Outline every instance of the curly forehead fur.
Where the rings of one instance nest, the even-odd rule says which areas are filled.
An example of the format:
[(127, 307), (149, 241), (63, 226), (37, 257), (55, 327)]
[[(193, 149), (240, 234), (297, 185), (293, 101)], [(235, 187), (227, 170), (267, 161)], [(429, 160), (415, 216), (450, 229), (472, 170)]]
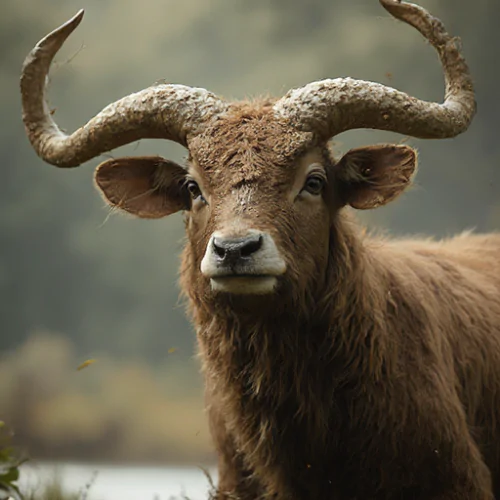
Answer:
[(317, 140), (313, 133), (300, 131), (276, 116), (272, 108), (273, 100), (260, 100), (253, 102), (244, 102), (234, 103), (225, 114), (220, 117), (200, 135), (189, 142), (190, 161), (195, 161), (204, 172), (210, 175), (211, 180), (216, 183), (230, 175), (233, 185), (255, 181), (271, 169), (281, 169), (289, 167), (297, 158), (316, 144)]

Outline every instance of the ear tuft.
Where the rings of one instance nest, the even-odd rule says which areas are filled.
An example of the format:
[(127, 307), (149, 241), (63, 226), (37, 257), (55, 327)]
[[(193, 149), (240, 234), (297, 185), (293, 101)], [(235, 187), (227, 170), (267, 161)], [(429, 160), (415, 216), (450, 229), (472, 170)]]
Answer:
[(340, 184), (339, 191), (342, 195), (345, 203), (357, 209), (372, 209), (386, 204), (401, 194), (410, 184), (417, 166), (417, 152), (411, 147), (404, 145), (379, 145), (354, 149), (345, 154), (335, 167), (336, 176)]
[(98, 166), (95, 175), (95, 182), (105, 199), (110, 205), (126, 211), (142, 218), (160, 218), (187, 208), (186, 198), (183, 191), (182, 186), (185, 176), (185, 170), (175, 163), (160, 157), (127, 157), (105, 161)]

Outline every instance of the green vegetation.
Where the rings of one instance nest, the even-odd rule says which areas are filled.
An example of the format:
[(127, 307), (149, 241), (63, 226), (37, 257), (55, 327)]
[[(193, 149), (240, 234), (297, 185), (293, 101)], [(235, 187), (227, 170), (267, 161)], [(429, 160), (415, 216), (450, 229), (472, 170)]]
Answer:
[(3, 420), (0, 424), (0, 498), (7, 498), (11, 497), (15, 500), (22, 500), (22, 496), (17, 483), (19, 478), (19, 468), (23, 461), (15, 457), (13, 449), (10, 446), (10, 437), (7, 433)]
[[(32, 486), (23, 491), (18, 484), (19, 479), (23, 472), (21, 466), (26, 460), (21, 459), (16, 456), (16, 451), (10, 445), (11, 437), (6, 430), (5, 424), (0, 421), (0, 499), (19, 500), (88, 500), (88, 498), (97, 475), (97, 472), (92, 476), (88, 482), (80, 487), (78, 492), (69, 492), (64, 489), (62, 485), (61, 477), (56, 473), (47, 481), (36, 486)], [(209, 483), (209, 497), (211, 498), (215, 489), (213, 481), (208, 470), (202, 469)], [(182, 494), (178, 499), (172, 497), (168, 500), (191, 500)]]
[(18, 458), (16, 451), (11, 445), (12, 437), (8, 431), (6, 424), (2, 421), (0, 424), (0, 499), (8, 498), (14, 500), (86, 500), (88, 492), (91, 486), (90, 483), (84, 486), (79, 494), (71, 494), (64, 491), (59, 479), (56, 475), (47, 483), (42, 485), (38, 488), (33, 488), (28, 491), (22, 491), (18, 483), (21, 473), (22, 475), (21, 466), (26, 460)]

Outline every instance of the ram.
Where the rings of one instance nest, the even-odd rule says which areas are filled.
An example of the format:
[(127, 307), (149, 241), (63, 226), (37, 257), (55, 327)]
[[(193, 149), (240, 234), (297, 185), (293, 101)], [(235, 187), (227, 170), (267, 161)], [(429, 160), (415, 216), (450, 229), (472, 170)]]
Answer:
[(283, 98), (228, 102), (203, 89), (167, 84), (156, 85), (112, 103), (72, 135), (63, 134), (53, 120), (44, 99), (46, 77), (54, 55), (82, 19), (83, 11), (39, 42), (25, 61), (21, 82), (24, 124), (31, 144), (42, 159), (61, 168), (75, 167), (118, 146), (143, 138), (164, 138), (183, 144), (190, 154), (185, 167), (159, 157), (130, 157), (107, 160), (98, 167), (94, 180), (110, 205), (144, 218), (157, 218), (184, 211), (187, 236), (181, 267), (181, 281), (195, 326), (206, 387), (207, 413), (219, 460), (218, 499), (334, 500), (377, 499), (491, 500), (500, 497), (500, 234), (463, 234), (445, 241), (387, 239), (366, 235), (346, 207), (370, 209), (389, 203), (409, 186), (416, 167), (416, 152), (407, 145), (378, 145), (352, 150), (335, 160), (327, 141), (343, 131), (362, 128), (387, 130), (421, 138), (451, 138), (467, 130), (476, 110), (472, 80), (455, 38), (448, 35), (441, 22), (419, 6), (395, 0), (379, 0), (391, 15), (417, 29), (439, 53), (446, 80), (445, 103), (424, 102), (387, 86), (348, 78), (318, 81), (288, 92)]

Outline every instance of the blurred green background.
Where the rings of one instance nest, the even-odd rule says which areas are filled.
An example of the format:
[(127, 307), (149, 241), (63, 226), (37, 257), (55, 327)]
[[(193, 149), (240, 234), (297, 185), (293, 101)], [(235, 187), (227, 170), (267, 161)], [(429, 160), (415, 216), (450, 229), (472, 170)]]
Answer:
[[(181, 214), (159, 221), (139, 221), (115, 213), (111, 215), (92, 185), (93, 169), (106, 155), (76, 170), (59, 170), (38, 160), (25, 137), (21, 117), (18, 81), (23, 58), (39, 39), (84, 7), (87, 11), (83, 22), (64, 47), (51, 71), (50, 100), (58, 124), (71, 132), (112, 101), (160, 80), (205, 87), (228, 98), (244, 98), (264, 94), (281, 95), (288, 89), (321, 78), (347, 76), (382, 82), (428, 100), (443, 100), (443, 78), (436, 55), (416, 31), (391, 19), (375, 0), (161, 0), (0, 0), (0, 153), (1, 161), (0, 206), (0, 418), (14, 428), (17, 442), (32, 456), (44, 459), (64, 459), (188, 463), (210, 462), (212, 455), (202, 408), (202, 386), (195, 357), (194, 335), (178, 299), (177, 271), (183, 236)], [(365, 222), (397, 234), (418, 233), (443, 236), (469, 228), (486, 231), (500, 228), (500, 143), (497, 132), (500, 107), (498, 96), (500, 33), (500, 2), (496, 0), (423, 0), (419, 3), (443, 19), (451, 33), (460, 36), (477, 86), (478, 114), (468, 133), (447, 141), (419, 141), (377, 131), (352, 131), (335, 139), (334, 147), (339, 153), (362, 144), (404, 140), (420, 150), (420, 168), (413, 191), (388, 207), (361, 216)], [(144, 141), (116, 150), (112, 154), (163, 155), (180, 162), (185, 154), (180, 146), (163, 141)], [(98, 361), (79, 372), (76, 368), (89, 357)]]

